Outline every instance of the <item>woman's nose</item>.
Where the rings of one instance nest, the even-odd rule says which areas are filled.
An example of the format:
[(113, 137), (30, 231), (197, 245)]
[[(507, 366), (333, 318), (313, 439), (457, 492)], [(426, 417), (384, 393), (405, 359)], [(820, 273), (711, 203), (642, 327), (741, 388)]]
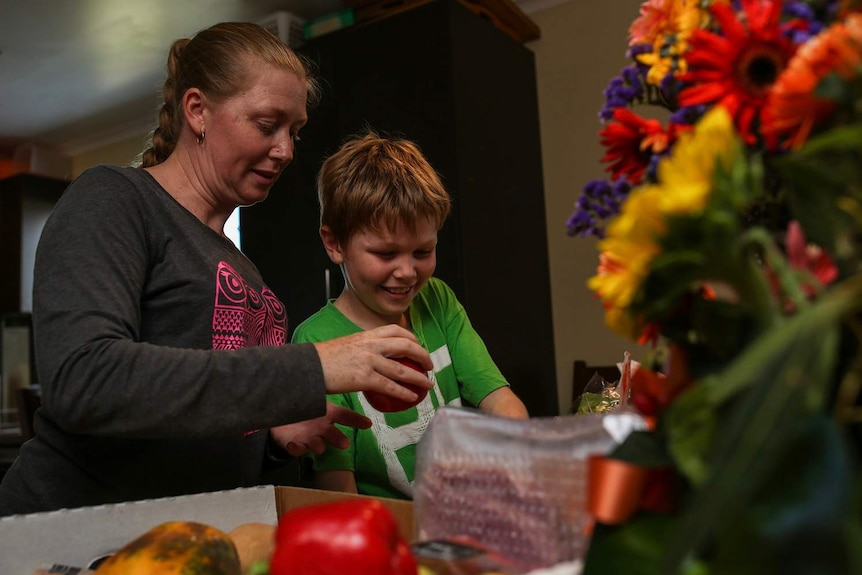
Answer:
[(275, 159), (286, 164), (293, 160), (294, 154), (294, 141), (292, 137), (288, 136), (277, 139), (270, 151), (270, 156)]

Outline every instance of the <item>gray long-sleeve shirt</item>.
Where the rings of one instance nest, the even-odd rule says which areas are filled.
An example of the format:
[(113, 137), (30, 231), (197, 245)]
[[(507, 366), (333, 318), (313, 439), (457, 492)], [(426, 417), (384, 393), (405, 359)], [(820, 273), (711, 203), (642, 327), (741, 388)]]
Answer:
[(65, 192), (45, 226), (37, 252), (34, 282), (34, 327), (38, 380), (42, 387), (43, 405), (36, 417), (36, 438), (27, 443), (0, 486), (0, 515), (206, 491), (254, 484), (260, 476), (268, 427), (324, 415), (325, 390), (319, 358), (311, 345), (284, 345), (287, 324), (283, 306), (263, 282), (257, 269), (230, 241), (211, 230), (180, 205), (145, 170), (102, 166), (84, 172)]

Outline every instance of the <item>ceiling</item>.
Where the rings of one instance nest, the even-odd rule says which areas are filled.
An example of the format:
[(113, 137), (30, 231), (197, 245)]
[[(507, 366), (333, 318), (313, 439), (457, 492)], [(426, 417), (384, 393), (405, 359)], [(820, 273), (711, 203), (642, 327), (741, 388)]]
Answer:
[[(282, 9), (302, 18), (311, 19), (342, 9), (345, 4), (336, 0), (0, 0), (0, 109), (0, 156), (10, 156), (19, 144), (30, 143), (72, 156), (150, 130), (155, 118), (168, 47), (175, 38), (186, 37), (216, 22), (233, 20), (258, 21)], [(523, 0), (518, 3), (526, 13), (525, 5), (537, 0)]]

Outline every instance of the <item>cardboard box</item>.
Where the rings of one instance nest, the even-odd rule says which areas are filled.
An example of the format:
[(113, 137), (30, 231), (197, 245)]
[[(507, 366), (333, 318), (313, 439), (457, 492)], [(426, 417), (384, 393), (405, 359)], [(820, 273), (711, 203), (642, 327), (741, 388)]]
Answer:
[[(366, 496), (282, 486), (263, 486), (234, 490), (149, 500), (0, 518), (0, 575), (28, 575), (37, 569), (57, 564), (86, 568), (92, 560), (111, 553), (158, 524), (173, 520), (199, 521), (228, 532), (242, 523), (257, 522), (275, 524), (279, 516), (288, 510), (300, 506), (348, 498), (368, 498)], [(395, 516), (402, 534), (410, 541), (414, 540), (412, 502), (379, 498)]]

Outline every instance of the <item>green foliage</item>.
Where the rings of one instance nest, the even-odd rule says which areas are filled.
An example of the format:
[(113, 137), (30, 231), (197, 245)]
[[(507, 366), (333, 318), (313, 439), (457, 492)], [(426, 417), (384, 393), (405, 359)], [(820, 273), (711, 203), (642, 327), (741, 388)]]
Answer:
[[(697, 473), (689, 477), (701, 486), (681, 515), (675, 537), (669, 546), (666, 566), (672, 571), (694, 550), (700, 549), (714, 536), (730, 528), (730, 518), (739, 513), (752, 501), (759, 487), (782, 476), (777, 474), (781, 458), (794, 447), (796, 426), (808, 416), (822, 412), (826, 397), (831, 387), (836, 357), (839, 321), (861, 301), (862, 291), (841, 290), (791, 319), (780, 329), (770, 331), (746, 350), (728, 369), (699, 385), (688, 402), (678, 401), (668, 410), (668, 426), (672, 429), (670, 450), (682, 471), (694, 469)], [(692, 420), (698, 420), (730, 400), (738, 397), (738, 401), (722, 423), (720, 435), (713, 420), (713, 438), (701, 438), (696, 443), (686, 436), (686, 430), (693, 430)]]
[[(699, 571), (714, 574), (797, 573), (862, 573), (862, 532), (858, 454), (848, 449), (841, 427), (827, 413), (835, 392), (840, 336), (854, 333), (842, 328), (862, 311), (862, 274), (849, 274), (810, 304), (801, 288), (802, 276), (790, 269), (769, 233), (758, 227), (731, 235), (723, 218), (715, 214), (674, 223), (648, 281), (655, 317), (663, 319), (664, 335), (687, 346), (689, 364), (697, 382), (662, 413), (655, 432), (633, 434), (611, 456), (645, 467), (671, 466), (681, 472), (690, 487), (677, 514), (663, 518), (641, 513), (620, 527), (598, 526), (591, 545), (587, 573), (622, 572), (679, 574)], [(787, 194), (793, 215), (843, 255), (844, 270), (859, 270), (858, 222), (841, 200), (857, 200), (858, 190), (847, 182), (862, 182), (862, 130), (841, 130), (813, 142), (806, 151), (780, 162), (782, 177), (795, 179)], [(729, 286), (737, 299), (706, 300), (693, 296), (692, 284), (716, 277)], [(765, 261), (795, 307), (795, 315), (783, 316), (761, 270)], [(853, 339), (848, 347), (858, 353), (860, 342)], [(743, 171), (732, 169), (738, 183)]]
[(605, 575), (609, 574), (644, 575), (654, 575), (657, 571), (663, 556), (663, 550), (673, 529), (673, 519), (667, 516), (643, 513), (638, 515), (622, 526), (597, 525), (589, 548), (583, 575)]
[(849, 264), (851, 260), (858, 266), (859, 252), (860, 206), (862, 199), (862, 123), (836, 128), (812, 140), (800, 151), (775, 161), (775, 167), (785, 183), (787, 200), (795, 217), (800, 221), (810, 239), (829, 251), (845, 271), (852, 273), (858, 271)]
[(852, 454), (848, 450), (847, 442), (833, 420), (823, 413), (800, 418), (785, 434), (787, 441), (775, 463), (774, 472), (760, 483), (747, 504), (739, 507), (730, 520), (732, 527), (717, 532), (708, 550), (712, 575), (738, 575), (768, 573), (808, 575), (812, 573), (836, 573), (847, 574), (860, 572), (860, 517)]
[[(586, 561), (586, 574), (625, 573), (681, 575), (751, 575), (763, 573), (844, 575), (862, 572), (862, 313), (862, 109), (862, 67), (857, 63), (856, 75), (827, 73), (812, 96), (833, 101), (837, 108), (825, 118), (818, 116), (802, 149), (777, 149), (767, 132), (741, 142), (732, 162), (715, 167), (705, 207), (699, 207), (698, 176), (672, 181), (676, 193), (662, 216), (646, 271), (635, 267), (633, 301), (619, 306), (638, 327), (656, 327), (672, 348), (683, 351), (685, 369), (667, 375), (666, 388), (643, 398), (646, 406), (661, 405), (654, 431), (634, 433), (609, 456), (641, 467), (674, 469), (682, 478), (676, 491), (678, 508), (667, 516), (639, 512), (620, 526), (597, 525)], [(808, 0), (810, 8), (827, 22), (835, 18), (832, 2)], [(862, 55), (857, 39), (846, 41), (843, 49)], [(844, 9), (862, 6), (862, 2), (841, 2)], [(715, 289), (716, 298), (705, 296), (705, 285)], [(803, 123), (814, 117), (794, 118)]]
[(657, 434), (644, 431), (635, 431), (630, 434), (625, 441), (614, 450), (611, 455), (612, 458), (637, 464), (646, 468), (668, 468), (673, 466), (674, 462), (668, 453), (665, 443)]

